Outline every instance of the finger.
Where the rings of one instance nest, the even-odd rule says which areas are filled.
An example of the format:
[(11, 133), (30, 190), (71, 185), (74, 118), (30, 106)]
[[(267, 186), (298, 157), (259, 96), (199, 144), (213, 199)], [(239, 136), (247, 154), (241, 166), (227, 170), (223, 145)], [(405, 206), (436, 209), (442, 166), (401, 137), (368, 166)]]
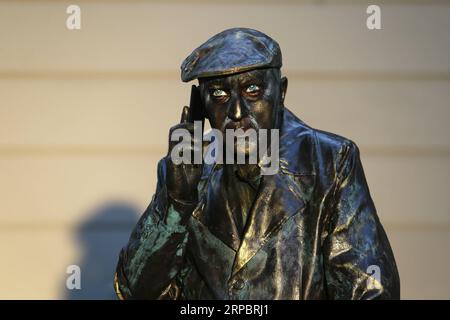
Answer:
[(182, 111), (180, 123), (186, 123), (188, 121), (189, 113), (189, 108), (188, 106), (184, 106)]
[(185, 129), (189, 131), (189, 132), (193, 134), (194, 132), (194, 124), (192, 123), (186, 122), (184, 123), (180, 123), (170, 128), (169, 133), (169, 135), (172, 135), (173, 132), (180, 129)]

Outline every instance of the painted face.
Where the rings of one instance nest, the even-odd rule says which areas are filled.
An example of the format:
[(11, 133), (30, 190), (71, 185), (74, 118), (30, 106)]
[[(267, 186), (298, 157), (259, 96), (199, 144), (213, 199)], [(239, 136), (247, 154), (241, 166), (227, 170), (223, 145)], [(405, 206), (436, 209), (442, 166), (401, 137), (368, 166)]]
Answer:
[[(280, 111), (283, 106), (283, 102), (287, 86), (287, 78), (281, 78), (279, 69), (270, 68), (268, 69), (257, 69), (232, 75), (199, 79), (200, 89), (205, 110), (205, 117), (209, 119), (210, 124), (212, 128), (220, 130), (225, 138), (225, 142), (227, 142), (226, 130), (229, 129), (235, 130), (240, 129), (246, 133), (250, 129), (254, 129), (259, 138), (259, 129), (277, 129), (280, 125)], [(256, 151), (255, 148), (259, 148), (258, 138), (256, 143), (250, 143), (244, 145), (237, 143), (237, 139), (234, 139), (234, 143), (226, 143), (227, 146), (233, 146), (235, 154), (242, 153), (246, 155)]]

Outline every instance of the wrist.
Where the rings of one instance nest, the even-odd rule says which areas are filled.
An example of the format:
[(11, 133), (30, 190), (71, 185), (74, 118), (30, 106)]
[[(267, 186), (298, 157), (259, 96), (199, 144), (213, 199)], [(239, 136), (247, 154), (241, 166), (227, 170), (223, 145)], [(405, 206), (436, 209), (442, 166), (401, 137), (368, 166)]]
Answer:
[(190, 206), (198, 203), (198, 197), (197, 192), (189, 194), (184, 194), (182, 195), (177, 192), (173, 192), (169, 190), (167, 190), (167, 195), (169, 200), (173, 202), (174, 204), (178, 204), (182, 206)]
[(170, 205), (174, 208), (173, 209), (180, 213), (181, 219), (180, 223), (184, 224), (190, 216), (193, 211), (196, 207), (198, 203), (198, 200), (190, 200), (180, 199), (172, 195), (168, 191), (167, 195), (169, 207)]

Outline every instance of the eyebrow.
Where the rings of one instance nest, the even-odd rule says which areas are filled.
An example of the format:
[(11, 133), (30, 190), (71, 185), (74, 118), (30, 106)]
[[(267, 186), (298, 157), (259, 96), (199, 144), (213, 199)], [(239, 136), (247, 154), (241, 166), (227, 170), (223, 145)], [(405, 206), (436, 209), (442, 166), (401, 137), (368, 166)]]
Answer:
[(261, 78), (265, 78), (265, 74), (263, 70), (257, 70), (259, 69), (253, 71), (249, 73), (244, 73), (239, 76), (238, 81), (241, 82), (245, 82), (258, 80), (259, 81), (264, 80)]
[(224, 83), (222, 79), (216, 79), (209, 81), (206, 83), (207, 87), (218, 86), (222, 86)]
[[(243, 73), (238, 75), (238, 81), (241, 83), (249, 82), (254, 81), (261, 81), (265, 80), (260, 78), (265, 78), (265, 74), (264, 70), (262, 70), (256, 69), (249, 72), (245, 72)], [(225, 77), (221, 78), (219, 78), (208, 80), (205, 84), (208, 88), (215, 87), (220, 87), (225, 85), (224, 81)]]

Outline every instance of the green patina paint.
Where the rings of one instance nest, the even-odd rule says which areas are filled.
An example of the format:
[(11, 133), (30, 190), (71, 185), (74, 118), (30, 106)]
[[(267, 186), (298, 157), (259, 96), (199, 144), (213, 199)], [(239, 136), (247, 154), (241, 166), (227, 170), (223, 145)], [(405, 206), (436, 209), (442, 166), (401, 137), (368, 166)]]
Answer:
[[(185, 232), (186, 228), (179, 224), (181, 218), (179, 214), (171, 205), (168, 210), (167, 219), (167, 223), (157, 222), (149, 216), (148, 220), (145, 224), (145, 229), (140, 240), (143, 245), (139, 247), (130, 263), (130, 268), (134, 270), (128, 274), (135, 275), (128, 280), (132, 283), (138, 280), (143, 268), (146, 260), (163, 247), (171, 238), (173, 234)], [(178, 251), (182, 250), (182, 246), (177, 252), (178, 256), (182, 253), (178, 254)]]
[(198, 183), (197, 188), (198, 194), (201, 194), (202, 190), (203, 191), (206, 181), (204, 180), (202, 180)]
[(168, 226), (177, 225), (181, 220), (180, 214), (174, 209), (172, 205), (170, 205), (168, 209), (167, 217), (166, 221)]

